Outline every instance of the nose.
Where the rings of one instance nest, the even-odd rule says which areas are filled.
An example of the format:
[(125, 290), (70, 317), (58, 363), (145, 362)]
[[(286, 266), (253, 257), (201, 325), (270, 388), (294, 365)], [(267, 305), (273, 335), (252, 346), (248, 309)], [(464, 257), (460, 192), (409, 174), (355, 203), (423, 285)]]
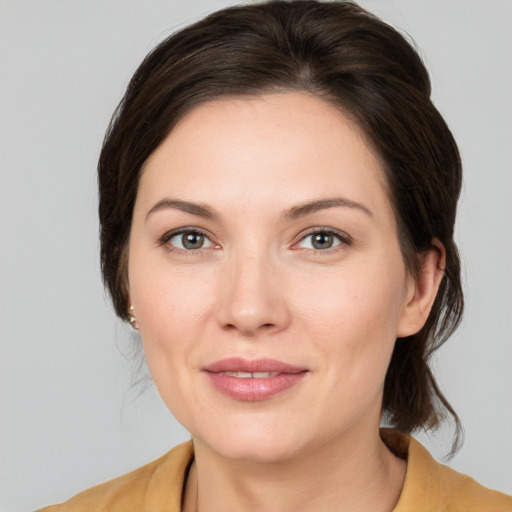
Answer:
[(290, 313), (285, 295), (284, 279), (276, 263), (272, 263), (271, 259), (263, 254), (257, 256), (253, 254), (248, 257), (246, 252), (225, 262), (225, 267), (219, 278), (220, 295), (221, 299), (218, 304), (217, 313), (218, 322), (223, 329), (235, 330), (246, 336), (254, 336), (260, 333), (276, 333), (286, 328), (290, 321)]

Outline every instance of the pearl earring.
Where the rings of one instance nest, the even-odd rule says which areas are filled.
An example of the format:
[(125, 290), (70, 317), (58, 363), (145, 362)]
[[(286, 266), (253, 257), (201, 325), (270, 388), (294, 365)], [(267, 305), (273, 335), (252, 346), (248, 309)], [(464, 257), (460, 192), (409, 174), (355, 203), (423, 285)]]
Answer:
[(136, 318), (134, 315), (134, 308), (135, 307), (131, 306), (129, 308), (129, 321), (133, 329), (138, 331), (139, 329)]

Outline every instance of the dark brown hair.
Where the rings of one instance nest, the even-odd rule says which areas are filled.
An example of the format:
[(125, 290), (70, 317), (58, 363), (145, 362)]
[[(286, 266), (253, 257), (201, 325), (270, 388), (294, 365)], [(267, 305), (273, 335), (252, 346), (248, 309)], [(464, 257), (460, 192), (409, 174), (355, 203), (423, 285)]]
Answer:
[(104, 281), (119, 317), (126, 320), (128, 316), (127, 250), (133, 209), (142, 165), (184, 115), (200, 103), (224, 96), (254, 95), (281, 90), (307, 91), (333, 104), (357, 123), (381, 159), (398, 225), (398, 234), (405, 263), (410, 273), (418, 272), (423, 253), (433, 248), (432, 241), (437, 238), (446, 248), (445, 273), (430, 315), (424, 327), (415, 335), (397, 340), (385, 381), (383, 412), (389, 424), (403, 431), (437, 427), (447, 410), (455, 419), (457, 435), (462, 431), (457, 416), (440, 391), (428, 365), (431, 355), (455, 329), (460, 321), (463, 305), (459, 258), (453, 236), (456, 208), (461, 186), (461, 162), (455, 141), (445, 122), (430, 100), (430, 80), (422, 61), (410, 43), (396, 30), (351, 2), (322, 2), (306, 1), (277, 1), (228, 8), (215, 13), (164, 40), (144, 60), (133, 77), (107, 131), (98, 166), (100, 199), (101, 263)]

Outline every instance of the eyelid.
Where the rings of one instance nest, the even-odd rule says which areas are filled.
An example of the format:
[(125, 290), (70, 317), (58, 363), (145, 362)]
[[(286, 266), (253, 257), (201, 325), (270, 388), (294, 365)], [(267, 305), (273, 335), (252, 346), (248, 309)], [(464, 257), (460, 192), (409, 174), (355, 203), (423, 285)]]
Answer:
[(298, 244), (303, 241), (309, 236), (316, 234), (328, 234), (333, 236), (337, 238), (341, 243), (331, 248), (321, 250), (319, 249), (312, 249), (304, 248), (305, 250), (309, 250), (313, 251), (317, 253), (328, 253), (336, 249), (340, 246), (350, 246), (353, 242), (353, 238), (345, 232), (334, 228), (328, 227), (324, 227), (321, 226), (317, 227), (310, 228), (298, 235), (291, 247), (295, 249)]
[[(158, 246), (166, 246), (167, 250), (175, 252), (199, 254), (206, 250), (215, 249), (221, 246), (213, 240), (213, 236), (205, 230), (194, 226), (185, 226), (165, 232), (158, 240)], [(197, 233), (202, 235), (211, 243), (213, 247), (209, 247), (191, 250), (184, 249), (168, 244), (168, 243), (172, 238), (185, 233)]]
[[(220, 248), (220, 245), (214, 241), (214, 237), (207, 231), (201, 228), (194, 226), (185, 226), (165, 232), (158, 240), (158, 246), (166, 246), (169, 251), (198, 254), (205, 250)], [(338, 239), (340, 243), (334, 247), (322, 250), (314, 249), (306, 249), (318, 253), (328, 253), (336, 249), (341, 245), (348, 246), (352, 245), (353, 241), (352, 237), (345, 232), (331, 227), (318, 226), (309, 228), (298, 235), (292, 244), (292, 249), (298, 250), (297, 245), (309, 236), (320, 233), (332, 235)], [(213, 247), (190, 250), (181, 249), (177, 247), (168, 244), (169, 240), (176, 236), (180, 235), (185, 233), (197, 233), (203, 235), (211, 243)]]

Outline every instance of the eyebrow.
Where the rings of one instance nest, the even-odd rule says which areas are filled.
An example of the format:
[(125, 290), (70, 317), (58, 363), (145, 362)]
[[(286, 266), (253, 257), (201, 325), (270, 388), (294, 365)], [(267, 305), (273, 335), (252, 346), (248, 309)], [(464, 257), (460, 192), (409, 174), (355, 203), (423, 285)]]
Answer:
[(283, 217), (288, 219), (295, 220), (301, 217), (306, 216), (315, 212), (326, 209), (336, 207), (346, 207), (359, 210), (363, 212), (370, 217), (373, 218), (374, 216), (371, 210), (363, 204), (341, 197), (336, 197), (334, 198), (329, 198), (317, 200), (305, 203), (301, 205), (295, 206), (287, 210), (283, 213)]
[(150, 215), (158, 211), (165, 209), (175, 209), (201, 217), (209, 219), (217, 219), (220, 217), (215, 210), (205, 205), (181, 200), (177, 200), (166, 198), (158, 202), (150, 209), (146, 215), (146, 221)]
[[(373, 214), (369, 208), (362, 204), (342, 197), (336, 197), (317, 200), (298, 205), (288, 209), (281, 215), (286, 219), (294, 220), (325, 209), (336, 207), (346, 207), (360, 210), (373, 219)], [(148, 212), (146, 216), (146, 220), (151, 214), (164, 209), (175, 209), (201, 217), (209, 219), (217, 220), (221, 217), (215, 210), (203, 204), (196, 203), (180, 200), (165, 198), (156, 203)]]

